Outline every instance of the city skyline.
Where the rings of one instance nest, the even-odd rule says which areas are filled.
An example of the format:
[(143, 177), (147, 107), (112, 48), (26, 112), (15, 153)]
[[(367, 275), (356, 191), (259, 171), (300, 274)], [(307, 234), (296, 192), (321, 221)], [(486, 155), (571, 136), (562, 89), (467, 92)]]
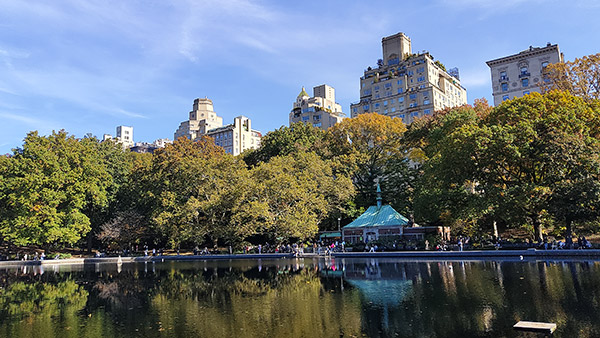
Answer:
[(54, 130), (64, 129), (75, 136), (112, 134), (118, 125), (134, 126), (136, 141), (147, 141), (172, 136), (180, 122), (186, 118), (193, 99), (208, 97), (227, 122), (240, 115), (248, 116), (263, 134), (288, 124), (290, 105), (302, 89), (327, 84), (336, 89), (336, 98), (346, 116), (350, 116), (350, 103), (360, 100), (359, 79), (368, 66), (375, 67), (381, 55), (381, 38), (401, 32), (413, 40), (413, 52), (428, 51), (448, 68), (459, 67), (461, 83), (467, 90), (468, 102), (484, 97), (493, 105), (490, 71), (485, 62), (548, 43), (558, 44), (567, 61), (598, 52), (599, 38), (594, 33), (600, 26), (595, 19), (600, 9), (594, 1), (534, 1), (512, 0), (503, 2), (467, 0), (348, 3), (343, 1), (284, 3), (273, 1), (184, 1), (175, 3), (99, 1), (22, 2), (9, 0), (0, 2), (0, 127), (0, 155), (20, 145), (27, 132), (36, 130), (45, 135)]

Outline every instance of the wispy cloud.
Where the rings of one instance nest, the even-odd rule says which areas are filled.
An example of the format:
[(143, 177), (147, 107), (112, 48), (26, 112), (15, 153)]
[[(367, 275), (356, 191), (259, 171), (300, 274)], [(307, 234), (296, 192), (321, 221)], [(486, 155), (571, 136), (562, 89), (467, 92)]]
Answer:
[(59, 125), (53, 121), (41, 119), (35, 117), (31, 117), (5, 112), (0, 112), (0, 118), (11, 120), (26, 125), (29, 130), (40, 130), (46, 132), (52, 130), (59, 130)]

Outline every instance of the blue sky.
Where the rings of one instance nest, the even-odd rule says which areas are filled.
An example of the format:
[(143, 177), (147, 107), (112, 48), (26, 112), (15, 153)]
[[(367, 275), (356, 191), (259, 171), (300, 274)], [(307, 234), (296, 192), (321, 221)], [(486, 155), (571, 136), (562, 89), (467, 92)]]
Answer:
[(172, 137), (180, 122), (186, 119), (195, 98), (205, 96), (213, 100), (216, 112), (229, 124), (238, 115), (250, 116), (254, 128), (266, 133), (288, 123), (288, 114), (302, 85), (312, 94), (312, 87), (325, 83), (335, 87), (337, 100), (349, 116), (349, 103), (358, 100), (359, 78), (367, 66), (373, 66), (381, 55), (381, 38), (402, 31), (411, 38), (413, 51), (427, 50), (448, 67), (458, 67), (471, 104), (475, 98), (485, 97), (491, 102), (490, 73), (485, 61), (551, 42), (558, 43), (567, 60), (600, 52), (600, 2), (593, 0), (554, 1), (494, 0), (321, 1), (183, 0), (162, 1), (144, 0), (51, 0), (44, 1), (0, 0), (0, 155), (20, 145), (27, 132), (37, 130), (44, 135), (61, 128), (78, 137), (91, 133), (100, 137), (105, 133), (114, 134), (116, 125), (133, 125), (135, 141), (152, 141), (157, 138)]

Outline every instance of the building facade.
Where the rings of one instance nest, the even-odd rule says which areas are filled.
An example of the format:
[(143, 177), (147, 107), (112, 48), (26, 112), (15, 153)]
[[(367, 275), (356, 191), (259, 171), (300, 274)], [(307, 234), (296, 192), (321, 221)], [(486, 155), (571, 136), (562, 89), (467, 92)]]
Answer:
[(209, 130), (223, 126), (223, 120), (214, 110), (213, 103), (209, 98), (199, 99), (194, 99), (193, 110), (189, 112), (189, 120), (182, 122), (177, 130), (174, 134), (174, 139), (176, 140), (180, 137), (185, 137), (193, 140), (200, 137), (202, 135), (206, 134)]
[[(116, 126), (116, 133), (115, 140), (122, 145), (123, 149), (127, 149), (132, 147), (135, 143), (133, 137), (133, 127), (129, 126)], [(103, 134), (103, 141), (114, 138), (109, 134)]]
[(544, 47), (530, 47), (526, 50), (516, 54), (492, 60), (486, 62), (490, 68), (494, 101), (495, 106), (507, 100), (524, 96), (532, 92), (540, 92), (540, 84), (543, 79), (543, 71), (546, 66), (551, 63), (563, 62), (564, 58), (557, 44), (553, 45), (549, 43)]
[(260, 132), (252, 129), (251, 126), (251, 120), (244, 116), (239, 116), (234, 119), (234, 123), (228, 125), (210, 130), (205, 134), (213, 139), (216, 145), (222, 147), (226, 152), (235, 156), (248, 149), (255, 149), (259, 147), (262, 136)]
[(215, 144), (223, 148), (228, 154), (238, 155), (248, 149), (254, 149), (259, 147), (262, 135), (259, 131), (251, 129), (251, 120), (244, 116), (239, 116), (233, 119), (235, 123), (223, 126), (223, 119), (214, 111), (213, 102), (207, 98), (194, 100), (193, 110), (189, 114), (189, 120), (181, 123), (174, 135), (175, 139), (181, 137), (185, 137), (195, 141), (203, 136), (210, 136), (215, 142)]
[(350, 104), (352, 118), (364, 113), (377, 113), (393, 117), (401, 118), (407, 124), (419, 117), (431, 114), (436, 110), (467, 104), (467, 93), (465, 88), (461, 86), (457, 68), (447, 71), (442, 63), (436, 60), (427, 52), (412, 54), (411, 39), (402, 33), (382, 38), (383, 59), (378, 60), (377, 68), (367, 68), (360, 80), (360, 101)]
[(293, 108), (289, 115), (289, 121), (290, 127), (293, 123), (302, 122), (326, 130), (337, 123), (342, 121), (344, 117), (341, 106), (335, 102), (335, 88), (324, 84), (313, 88), (313, 97), (309, 97), (304, 87), (293, 104)]

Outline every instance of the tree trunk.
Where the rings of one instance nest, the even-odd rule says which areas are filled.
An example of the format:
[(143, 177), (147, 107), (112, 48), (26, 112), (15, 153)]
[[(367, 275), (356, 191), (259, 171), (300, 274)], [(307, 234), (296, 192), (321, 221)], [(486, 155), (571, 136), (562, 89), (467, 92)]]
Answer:
[(567, 248), (571, 248), (573, 243), (572, 238), (572, 221), (571, 217), (567, 217), (566, 220), (565, 243), (566, 241)]
[(493, 235), (495, 240), (498, 239), (499, 236), (498, 233), (497, 223), (494, 219), (493, 224)]
[(543, 242), (543, 239), (542, 226), (538, 215), (536, 215), (532, 217), (533, 221), (534, 233), (534, 237), (536, 242), (541, 243)]

